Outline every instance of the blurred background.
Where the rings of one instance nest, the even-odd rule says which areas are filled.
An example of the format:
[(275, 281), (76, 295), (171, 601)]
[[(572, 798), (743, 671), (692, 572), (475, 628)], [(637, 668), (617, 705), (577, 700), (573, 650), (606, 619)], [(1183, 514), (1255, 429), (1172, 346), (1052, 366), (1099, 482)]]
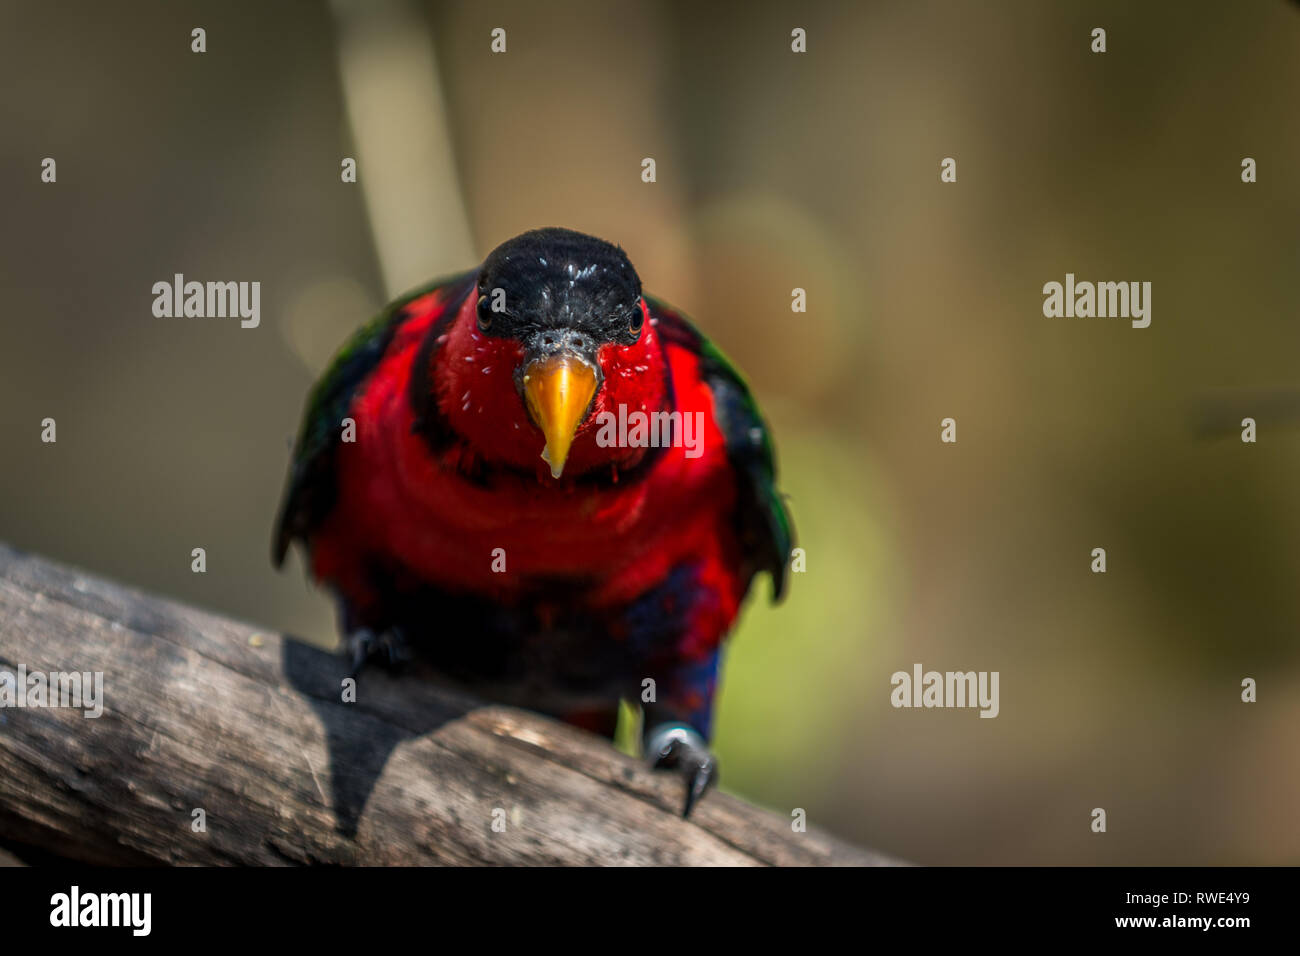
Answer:
[[(1231, 3), (836, 2), (68, 3), (2, 2), (0, 24), (0, 541), (327, 645), (336, 639), (332, 608), (294, 560), (284, 574), (270, 567), (270, 533), (307, 388), (348, 333), (403, 288), (473, 265), (498, 243), (529, 228), (563, 224), (622, 244), (650, 290), (681, 307), (746, 370), (771, 422), (807, 568), (776, 609), (761, 582), (731, 643), (718, 708), (716, 744), (726, 789), (904, 859), (925, 863), (1294, 864), (1300, 856), (1300, 586), (1300, 434), (1274, 398), (1299, 394), (1300, 9), (1280, 0)], [(1001, 672), (1001, 714), (891, 708), (890, 674), (913, 667)], [(1153, 323), (1043, 317), (1041, 287), (1069, 273), (1088, 280), (1151, 281)], [(262, 282), (260, 328), (229, 319), (155, 319), (151, 286), (180, 272), (190, 279)], [(1206, 405), (1259, 420), (1257, 444), (1194, 429)], [(208, 573), (190, 573), (191, 548), (207, 548)], [(957, 419), (958, 443), (940, 443), (940, 419)], [(1258, 680), (1259, 703), (1240, 702), (1242, 678)], [(358, 183), (340, 182), (343, 157), (358, 159)], [(1090, 832), (1092, 807), (1107, 809), (1108, 833)], [(942, 158), (957, 159), (957, 183), (940, 183)], [(1108, 573), (1090, 573), (1094, 547), (1107, 549)], [(57, 184), (40, 182), (43, 158), (57, 159)], [(1245, 156), (1258, 161), (1258, 183), (1240, 182)], [(57, 419), (57, 444), (39, 440), (44, 417)], [(807, 313), (790, 312), (792, 288), (807, 290)], [(1107, 53), (1089, 51), (1096, 26), (1107, 29)], [(807, 30), (807, 53), (791, 53), (793, 28)], [(194, 27), (206, 30), (206, 53), (190, 52)], [(644, 157), (656, 159), (657, 182), (641, 181)], [(505, 29), (506, 53), (492, 53), (492, 29)]]

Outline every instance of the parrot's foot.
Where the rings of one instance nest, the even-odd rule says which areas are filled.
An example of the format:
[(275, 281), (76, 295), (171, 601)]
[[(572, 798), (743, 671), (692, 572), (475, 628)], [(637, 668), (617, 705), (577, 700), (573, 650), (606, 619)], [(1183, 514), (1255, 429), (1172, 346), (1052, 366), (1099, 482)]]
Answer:
[(647, 735), (646, 752), (654, 770), (675, 770), (686, 779), (686, 794), (682, 818), (687, 818), (697, 802), (711, 786), (717, 782), (719, 774), (717, 760), (708, 749), (707, 743), (699, 733), (684, 723), (659, 724)]
[(368, 628), (361, 628), (350, 633), (346, 639), (346, 647), (352, 662), (351, 676), (354, 680), (369, 663), (376, 661), (390, 670), (396, 670), (412, 657), (410, 646), (401, 631), (395, 628), (391, 628), (378, 633)]

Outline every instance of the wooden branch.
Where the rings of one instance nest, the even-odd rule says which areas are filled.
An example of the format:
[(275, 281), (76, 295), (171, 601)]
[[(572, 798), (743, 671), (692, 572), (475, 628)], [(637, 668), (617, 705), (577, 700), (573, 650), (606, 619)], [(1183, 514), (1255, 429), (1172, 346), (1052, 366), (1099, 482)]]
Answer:
[[(710, 793), (687, 822), (677, 817), (682, 781), (652, 773), (595, 736), (521, 710), (487, 704), (426, 674), (362, 674), (355, 703), (341, 702), (344, 661), (308, 645), (108, 582), (0, 545), (0, 673), (102, 672), (102, 717), (86, 717), (81, 708), (0, 708), (0, 842), (30, 860), (29, 853), (106, 864), (881, 864), (892, 862), (815, 831), (792, 833), (789, 817), (752, 807), (726, 794)], [(194, 832), (195, 810), (203, 810), (207, 832)]]

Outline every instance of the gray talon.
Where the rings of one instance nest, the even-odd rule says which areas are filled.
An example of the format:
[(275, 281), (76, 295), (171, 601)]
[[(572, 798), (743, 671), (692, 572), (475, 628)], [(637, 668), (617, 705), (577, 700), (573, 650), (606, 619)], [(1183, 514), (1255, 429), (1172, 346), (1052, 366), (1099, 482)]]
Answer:
[(717, 761), (708, 749), (707, 743), (697, 731), (685, 724), (662, 724), (653, 729), (647, 736), (646, 750), (654, 770), (677, 770), (686, 779), (686, 794), (682, 817), (687, 818), (698, 801), (711, 785), (716, 784), (719, 775)]
[(410, 648), (403, 634), (397, 629), (389, 629), (379, 633), (367, 628), (361, 628), (348, 635), (347, 645), (352, 661), (351, 677), (355, 679), (368, 663), (377, 659), (388, 669), (396, 669), (411, 658)]

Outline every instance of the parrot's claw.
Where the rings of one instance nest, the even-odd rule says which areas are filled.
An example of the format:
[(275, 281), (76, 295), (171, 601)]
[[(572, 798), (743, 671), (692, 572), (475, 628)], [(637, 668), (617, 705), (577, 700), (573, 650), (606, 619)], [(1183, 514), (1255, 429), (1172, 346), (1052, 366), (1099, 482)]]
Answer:
[(400, 630), (393, 628), (378, 633), (368, 628), (361, 628), (349, 634), (347, 638), (347, 646), (352, 662), (351, 678), (356, 679), (366, 665), (376, 660), (390, 670), (400, 669), (401, 665), (410, 659), (410, 647)]
[(717, 760), (708, 749), (707, 744), (699, 733), (685, 724), (661, 724), (648, 735), (646, 748), (653, 770), (676, 770), (686, 779), (686, 794), (682, 817), (687, 819), (698, 801), (710, 787), (717, 783), (719, 774)]

